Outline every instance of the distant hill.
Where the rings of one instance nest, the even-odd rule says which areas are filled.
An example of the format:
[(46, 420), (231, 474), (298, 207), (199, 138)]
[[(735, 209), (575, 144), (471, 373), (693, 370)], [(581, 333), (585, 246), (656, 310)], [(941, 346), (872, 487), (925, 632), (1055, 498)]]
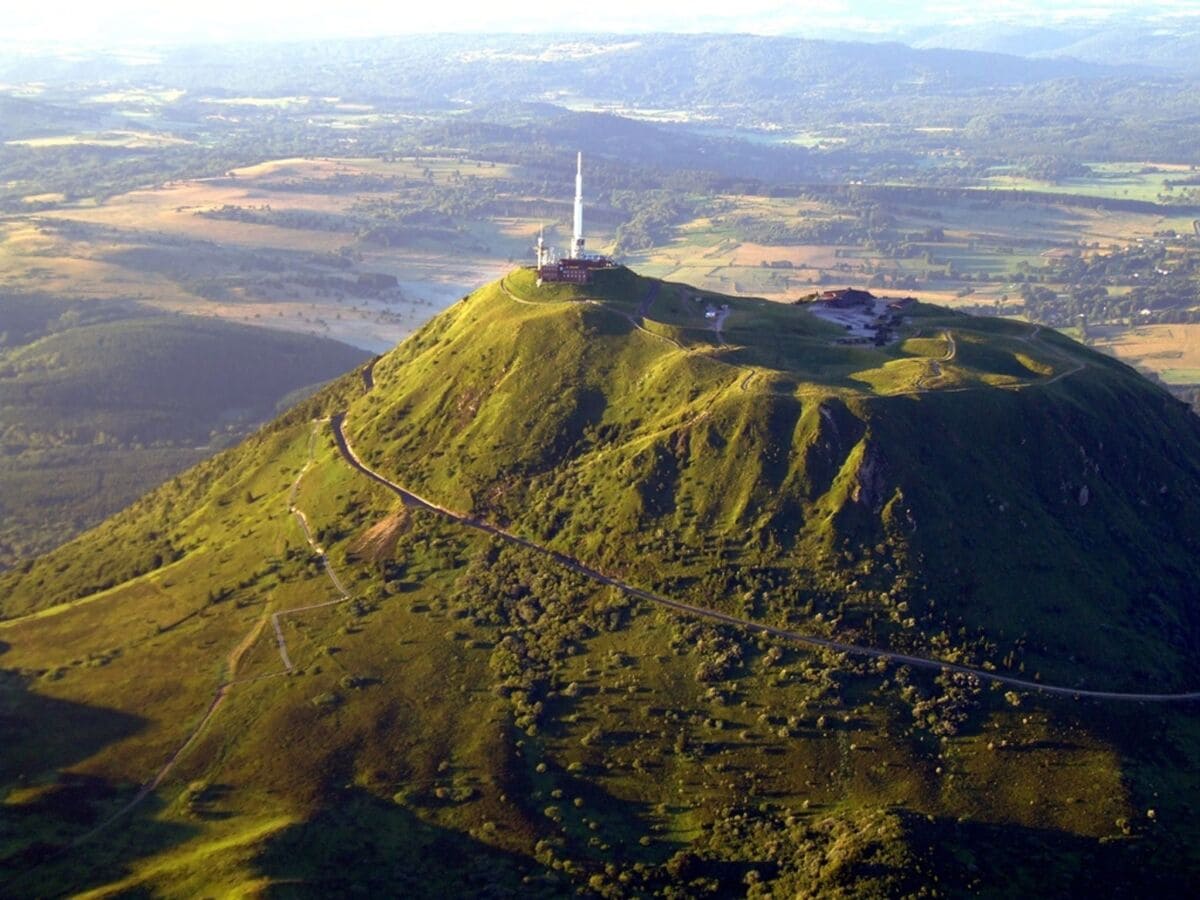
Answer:
[(1041, 59), (1072, 59), (1084, 62), (1116, 66), (1135, 66), (1150, 70), (1156, 69), (1194, 76), (1200, 73), (1200, 30), (1181, 22), (1167, 23), (1111, 20), (1101, 24), (1054, 26), (1024, 26), (1000, 23), (946, 28), (915, 36), (912, 42), (915, 47), (924, 49), (941, 48), (980, 52), (1000, 52)]
[[(32, 179), (48, 160), (67, 167), (89, 158), (106, 174), (118, 169), (123, 183), (140, 174), (218, 171), (273, 155), (344, 154), (348, 137), (327, 125), (338, 119), (354, 120), (356, 154), (427, 153), (423, 131), (495, 114), (491, 122), (526, 104), (654, 121), (664, 146), (691, 139), (691, 156), (705, 155), (713, 171), (742, 175), (724, 164), (723, 140), (760, 157), (788, 155), (777, 175), (784, 181), (813, 154), (839, 165), (885, 167), (889, 178), (933, 155), (940, 169), (964, 151), (968, 165), (990, 165), (1027, 156), (1068, 155), (1079, 161), (1122, 160), (1190, 161), (1195, 152), (1191, 123), (1194, 88), (1175, 71), (1127, 52), (1096, 51), (1088, 62), (1066, 56), (1032, 59), (1032, 48), (1055, 47), (1056, 34), (1019, 32), (995, 37), (1002, 53), (990, 52), (987, 34), (946, 37), (981, 49), (914, 48), (897, 42), (837, 41), (732, 34), (434, 35), (172, 48), (136, 63), (98, 53), (80, 58), (22, 56), (0, 64), (0, 76), (15, 83), (44, 82), (41, 102), (96, 109), (95, 96), (121, 97), (120, 91), (86, 92), (80, 85), (101, 83), (147, 99), (145, 108), (107, 103), (108, 131), (156, 128), (188, 142), (130, 152), (109, 147), (0, 147), (0, 160)], [(621, 152), (621, 159), (649, 162), (661, 154), (643, 151)], [(442, 152), (479, 153), (474, 143), (441, 146)], [(219, 135), (222, 155), (215, 157), (201, 147)], [(531, 128), (523, 149), (545, 140)], [(216, 117), (214, 108), (240, 109), (238, 116)]]
[(66, 104), (53, 104), (31, 99), (0, 94), (0, 142), (55, 133), (68, 134), (83, 129), (104, 127), (108, 119), (98, 112)]
[(0, 544), (0, 565), (51, 548), (108, 516), (149, 489), (230, 442), (277, 411), (278, 404), (299, 391), (310, 390), (362, 360), (363, 352), (333, 341), (190, 317), (155, 315), (107, 304), (64, 302), (44, 297), (0, 296), (3, 327), (0, 344)]
[(900, 85), (956, 88), (1026, 84), (1066, 77), (1099, 77), (1115, 73), (1109, 66), (1065, 60), (1028, 61), (1017, 56), (940, 49), (918, 50), (899, 44), (865, 44), (747, 35), (452, 35), (393, 38), (337, 44), (262, 45), (253, 49), (247, 61), (244, 48), (236, 51), (248, 69), (262, 73), (243, 85), (226, 64), (235, 52), (210, 48), (168, 55), (156, 74), (172, 83), (273, 92), (299, 89), (291, 73), (304, 59), (325, 60), (325, 73), (309, 71), (305, 94), (334, 88), (334, 80), (358, 58), (375, 61), (361, 76), (360, 92), (367, 95), (459, 98), (473, 101), (566, 98), (621, 101), (630, 105), (726, 104), (732, 96), (744, 104), (847, 90), (851, 97), (889, 92)]
[(632, 106), (725, 105), (735, 97), (741, 105), (814, 99), (840, 91), (846, 100), (884, 96), (900, 88), (936, 90), (1028, 85), (1063, 78), (1099, 78), (1121, 73), (1114, 66), (1070, 60), (1030, 61), (1019, 55), (948, 49), (916, 49), (897, 43), (856, 43), (754, 35), (686, 34), (598, 35), (427, 35), (373, 39), (185, 48), (164, 52), (160, 62), (123, 65), (118, 58), (79, 61), (78, 77), (63, 60), (24, 60), (0, 72), (8, 77), (95, 78), (97, 69), (220, 96), (337, 95), (431, 103), (439, 101), (504, 102), (543, 100), (619, 101)]
[(998, 891), (1056, 898), (1095, 892), (1183, 894), (1199, 875), (1195, 706), (1170, 701), (1197, 688), (1200, 420), (1132, 370), (1060, 336), (1014, 321), (967, 317), (920, 303), (884, 313), (897, 340), (878, 347), (806, 307), (722, 296), (613, 269), (587, 287), (539, 286), (525, 269), (473, 292), (364, 371), (352, 371), (228, 451), (179, 476), (71, 543), (0, 577), (0, 698), (8, 736), (0, 756), (0, 892), (331, 895), (890, 896)]

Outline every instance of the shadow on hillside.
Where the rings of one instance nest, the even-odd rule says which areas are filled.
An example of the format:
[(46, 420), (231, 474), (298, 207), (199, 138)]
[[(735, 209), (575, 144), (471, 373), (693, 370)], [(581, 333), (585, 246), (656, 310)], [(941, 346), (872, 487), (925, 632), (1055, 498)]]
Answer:
[(135, 715), (41, 695), (31, 689), (29, 676), (10, 670), (0, 670), (0, 837), (0, 897), (55, 896), (114, 881), (127, 874), (131, 863), (181, 841), (189, 830), (152, 821), (155, 811), (153, 797), (92, 839), (75, 846), (74, 842), (97, 827), (133, 798), (139, 786), (69, 771), (111, 744), (133, 736), (145, 727), (145, 720)]
[(627, 335), (632, 333), (636, 327), (632, 321), (620, 310), (607, 305), (584, 307), (580, 315), (590, 335), (598, 337)]
[(9, 670), (0, 670), (0, 731), (4, 738), (0, 748), (0, 783), (9, 788), (40, 784), (60, 770), (85, 760), (107, 745), (130, 736), (145, 727), (145, 719), (120, 712), (44, 696), (31, 690), (28, 676)]
[(1073, 897), (1094, 896), (1190, 896), (1200, 872), (1179, 843), (1149, 833), (1122, 835), (1114, 824), (1113, 837), (1095, 838), (1055, 829), (1006, 824), (966, 823), (943, 817), (931, 823), (913, 814), (907, 814), (916, 823), (909, 826), (918, 846), (935, 860), (934, 866), (966, 889), (1001, 888), (1005, 896)]
[(404, 806), (388, 803), (356, 787), (340, 795), (333, 804), (306, 822), (286, 829), (271, 841), (256, 861), (259, 873), (274, 882), (266, 896), (285, 897), (321, 897), (346, 895), (423, 897), (560, 896), (565, 888), (556, 875), (533, 859), (496, 849), (462, 832), (426, 823)]
[[(768, 882), (773, 895), (892, 897), (925, 896), (936, 882), (938, 895), (1061, 898), (1088, 897), (1191, 897), (1196, 875), (1177, 842), (1173, 847), (1135, 835), (1099, 839), (1055, 829), (1008, 824), (989, 824), (923, 815), (912, 810), (895, 808), (843, 807), (801, 818), (788, 828), (761, 832), (768, 849), (752, 843), (744, 846), (744, 864)], [(666, 869), (686, 861), (685, 879), (701, 874), (722, 880), (722, 888), (737, 890), (740, 884), (691, 851), (675, 856)]]

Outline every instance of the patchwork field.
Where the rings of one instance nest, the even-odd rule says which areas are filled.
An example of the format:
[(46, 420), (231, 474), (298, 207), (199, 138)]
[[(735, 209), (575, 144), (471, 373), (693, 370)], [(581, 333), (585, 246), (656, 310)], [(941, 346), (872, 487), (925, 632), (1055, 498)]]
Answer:
[[(924, 298), (949, 305), (994, 302), (1020, 289), (1013, 278), (1083, 244), (1109, 248), (1122, 247), (1167, 229), (1190, 230), (1190, 218), (1058, 207), (1034, 203), (942, 201), (935, 206), (908, 205), (895, 217), (897, 229), (909, 233), (901, 254), (870, 246), (867, 240), (803, 241), (803, 232), (830, 222), (847, 222), (834, 206), (788, 199), (724, 196), (713, 202), (721, 214), (706, 214), (680, 226), (671, 242), (631, 255), (630, 262), (641, 271), (735, 293), (787, 299), (827, 286), (867, 283), (872, 279), (887, 284), (911, 278), (909, 290)], [(747, 232), (768, 238), (747, 239)]]
[(1091, 175), (1047, 181), (1015, 175), (994, 175), (984, 180), (980, 185), (987, 187), (1067, 194), (1153, 202), (1170, 202), (1174, 194), (1186, 189), (1177, 183), (1197, 174), (1195, 166), (1171, 163), (1132, 162), (1090, 163)]
[[(838, 204), (783, 198), (721, 196), (673, 232), (671, 240), (631, 255), (629, 262), (641, 272), (731, 294), (763, 297), (786, 302), (819, 290), (863, 285), (884, 293), (913, 295), (919, 299), (965, 310), (1024, 316), (1022, 289), (1029, 280), (1053, 292), (1067, 291), (1069, 284), (1054, 280), (1057, 266), (1079, 255), (1103, 256), (1161, 244), (1163, 233), (1191, 234), (1191, 217), (1071, 207), (1039, 202), (962, 198), (889, 205), (884, 212), (854, 219)], [(1124, 327), (1106, 326), (1106, 341), (1099, 345), (1174, 384), (1198, 383), (1200, 371), (1194, 357), (1200, 350), (1195, 326), (1157, 326), (1150, 346), (1144, 335), (1124, 337)], [(1108, 289), (1111, 296), (1118, 297), (1161, 272), (1132, 274)]]
[[(526, 254), (539, 226), (565, 231), (570, 222), (519, 216), (452, 217), (431, 225), (409, 226), (398, 212), (396, 226), (382, 238), (371, 233), (370, 216), (385, 218), (396, 208), (411, 209), (431, 197), (463, 194), (469, 184), (502, 183), (514, 173), (510, 166), (453, 159), (380, 161), (376, 160), (285, 159), (234, 170), (221, 177), (174, 182), (117, 196), (101, 204), (79, 204), (0, 219), (0, 289), (92, 298), (130, 300), (163, 309), (336, 338), (376, 352), (391, 347), (431, 315), (478, 284), (492, 279)], [(600, 247), (605, 235), (592, 239)]]
[(1165, 383), (1182, 385), (1200, 384), (1200, 324), (1174, 324), (1145, 326), (1123, 329), (1109, 327), (1092, 329), (1096, 346), (1139, 368), (1154, 371)]
[[(50, 209), (0, 218), (0, 289), (132, 301), (164, 309), (337, 338), (378, 353), (395, 344), (436, 311), (525, 257), (542, 226), (551, 245), (565, 245), (571, 212), (567, 197), (539, 196), (529, 172), (509, 164), (445, 156), (401, 159), (287, 158), (235, 169), (217, 177), (177, 181), (116, 196), (104, 202), (67, 204), (51, 194), (28, 198)], [(1190, 235), (1194, 222), (1184, 209), (1179, 215), (1094, 209), (1052, 203), (917, 193), (903, 202), (730, 195), (693, 199), (691, 216), (657, 233), (655, 244), (622, 257), (643, 274), (686, 282), (709, 290), (786, 301), (829, 287), (863, 286), (969, 310), (1023, 315), (1022, 287), (1028, 281), (1062, 292), (1052, 273), (1074, 255), (1112, 254), (1155, 241), (1166, 231)], [(1161, 190), (1164, 179), (1189, 177), (1180, 168), (1139, 163), (1093, 167), (1092, 188), (1114, 191)], [(1191, 349), (1166, 339), (1149, 351), (1115, 349), (1174, 383), (1192, 383), (1196, 367), (1169, 355)], [(589, 216), (589, 247), (611, 251), (616, 237), (611, 223), (598, 232)], [(1114, 296), (1145, 281), (1130, 281), (1110, 289)], [(1004, 183), (1043, 192), (1040, 182)], [(608, 198), (599, 193), (588, 202), (604, 207)], [(1191, 338), (1184, 330), (1170, 333), (1182, 342)]]

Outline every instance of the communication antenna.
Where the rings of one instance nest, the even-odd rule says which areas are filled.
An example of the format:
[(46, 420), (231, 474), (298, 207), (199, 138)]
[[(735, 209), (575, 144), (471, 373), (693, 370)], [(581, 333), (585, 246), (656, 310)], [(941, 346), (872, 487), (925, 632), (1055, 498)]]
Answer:
[(583, 205), (582, 182), (582, 151), (577, 154), (576, 191), (574, 203), (574, 233), (572, 247), (572, 259), (583, 259), (585, 243), (583, 232)]

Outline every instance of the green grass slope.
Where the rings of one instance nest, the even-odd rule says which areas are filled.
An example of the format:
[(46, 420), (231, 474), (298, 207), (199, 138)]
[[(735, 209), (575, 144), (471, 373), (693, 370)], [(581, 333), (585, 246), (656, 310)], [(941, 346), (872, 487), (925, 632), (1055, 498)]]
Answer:
[(336, 342), (190, 317), (151, 316), (114, 305), (60, 302), (46, 297), (3, 296), (0, 305), (5, 329), (0, 351), (0, 565), (49, 549), (121, 508), (152, 487), (245, 434), (250, 427), (274, 415), (296, 392), (312, 389), (362, 360), (363, 352)]
[[(551, 557), (400, 502), (342, 460), (325, 418), (344, 411), (346, 434), (369, 465), (418, 493), (646, 587), (746, 618), (1073, 684), (1151, 690), (1182, 687), (1193, 657), (1189, 594), (1173, 592), (1197, 566), (1188, 546), (1197, 426), (1136, 375), (1067, 341), (1017, 325), (918, 308), (895, 346), (847, 349), (803, 309), (734, 300), (719, 336), (691, 289), (616, 272), (593, 288), (540, 291), (523, 271), (473, 293), (377, 363), (371, 389), (356, 370), (235, 447), (159, 488), (92, 531), (0, 579), (0, 711), (9, 740), (0, 754), (0, 894), (323, 896), (359, 891), (386, 895), (811, 896), (1182, 894), (1199, 876), (1195, 706), (1114, 703), (994, 689), (976, 679), (817, 651), (673, 612), (589, 579)], [(1156, 544), (1139, 580), (1128, 559)]]
[[(376, 366), (377, 391), (349, 411), (353, 443), (378, 470), (452, 508), (507, 522), (565, 552), (706, 605), (786, 623), (801, 610), (878, 644), (926, 648), (964, 630), (992, 648), (974, 661), (1021, 657), (1027, 669), (1073, 683), (1179, 687), (1200, 645), (1200, 618), (1195, 605), (1200, 539), (1200, 423), (1177, 402), (1126, 368), (1056, 335), (1013, 322), (972, 318), (918, 305), (899, 343), (878, 350), (835, 344), (829, 327), (800, 308), (734, 299), (720, 339), (702, 311), (718, 302), (683, 286), (643, 281), (620, 269), (594, 288), (537, 288), (524, 270), (474, 294)], [(648, 316), (637, 316), (653, 290)]]

